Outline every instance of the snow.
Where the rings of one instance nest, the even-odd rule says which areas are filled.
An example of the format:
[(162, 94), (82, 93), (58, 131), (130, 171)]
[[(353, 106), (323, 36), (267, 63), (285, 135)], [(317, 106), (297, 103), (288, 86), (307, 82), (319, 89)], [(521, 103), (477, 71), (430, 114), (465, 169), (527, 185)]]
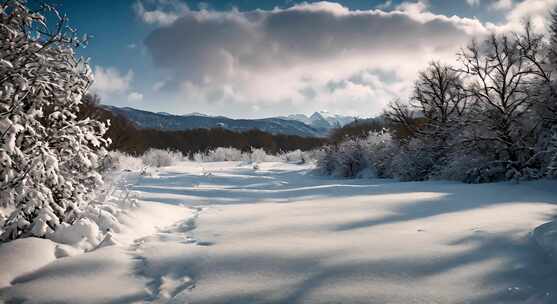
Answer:
[(0, 300), (28, 300), (33, 303), (72, 303), (79, 299), (80, 303), (329, 303), (556, 303), (557, 270), (552, 261), (530, 236), (530, 232), (557, 212), (555, 187), (557, 182), (549, 181), (472, 185), (440, 181), (402, 183), (389, 180), (355, 180), (327, 178), (314, 175), (312, 166), (281, 163), (259, 163), (257, 167), (241, 162), (181, 162), (173, 166), (155, 169), (153, 176), (135, 177), (131, 186), (139, 207), (124, 210), (117, 216), (122, 229), (107, 234), (99, 246), (84, 253), (72, 251), (70, 245), (60, 245), (49, 240), (29, 238), (0, 245), (0, 258), (2, 262)]

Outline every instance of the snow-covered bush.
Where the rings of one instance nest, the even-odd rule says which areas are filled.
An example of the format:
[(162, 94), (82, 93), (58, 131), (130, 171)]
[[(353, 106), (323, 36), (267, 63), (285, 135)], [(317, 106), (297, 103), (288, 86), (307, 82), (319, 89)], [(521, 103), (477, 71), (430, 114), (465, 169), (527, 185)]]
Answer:
[(265, 151), (265, 150), (261, 148), (257, 149), (253, 148), (251, 149), (250, 160), (252, 162), (270, 162), (281, 161), (280, 157), (272, 155), (268, 155)]
[(315, 149), (307, 151), (302, 151), (302, 158), (301, 163), (315, 163), (323, 153), (323, 149)]
[(317, 159), (315, 155), (316, 151), (302, 151), (299, 149), (292, 151), (283, 153), (279, 155), (279, 158), (283, 161), (289, 163), (300, 164), (309, 163)]
[(370, 151), (363, 140), (355, 139), (357, 140), (349, 140), (341, 143), (335, 153), (335, 159), (336, 167), (334, 168), (333, 175), (340, 177), (355, 177), (360, 173), (367, 169), (374, 171), (370, 159)]
[[(8, 0), (0, 3), (0, 193), (0, 202), (16, 208), (4, 223), (2, 239), (7, 240), (29, 236), (45, 236), (62, 223), (73, 223), (90, 198), (95, 187), (103, 182), (97, 170), (105, 152), (104, 148), (109, 142), (101, 137), (106, 131), (104, 123), (91, 119), (78, 119), (79, 106), (93, 80), (91, 70), (86, 61), (75, 57), (74, 48), (80, 46), (84, 41), (74, 37), (75, 31), (66, 26), (67, 19), (46, 4), (31, 10), (23, 0)], [(54, 18), (47, 20), (46, 16)]]
[(472, 183), (477, 183), (493, 181), (502, 176), (499, 175), (504, 174), (504, 170), (495, 166), (492, 159), (488, 159), (483, 155), (479, 153), (471, 151), (458, 151), (451, 154), (447, 161), (441, 166), (435, 168), (437, 169), (430, 178), (442, 180), (451, 180)]
[(203, 161), (213, 162), (224, 161), (240, 161), (245, 160), (249, 157), (242, 152), (242, 151), (235, 148), (229, 147), (220, 147), (213, 150), (210, 150), (203, 159)]
[(244, 161), (242, 160), (249, 161), (249, 155), (235, 148), (229, 147), (220, 147), (213, 150), (210, 150), (206, 153), (198, 152), (193, 155), (193, 160), (199, 162), (211, 162), (232, 161)]
[(163, 167), (170, 166), (184, 159), (182, 153), (168, 150), (154, 149), (150, 149), (146, 151), (142, 157), (143, 162), (146, 166), (157, 167)]
[(391, 170), (393, 177), (394, 177), (402, 181), (416, 181), (427, 180), (431, 175), (436, 164), (436, 160), (434, 159), (432, 151), (421, 141), (417, 139), (413, 139), (407, 144), (401, 147), (397, 154), (394, 157), (391, 164)]
[(267, 154), (264, 149), (258, 148), (260, 149), (252, 148), (250, 152), (243, 152), (238, 149), (230, 147), (220, 147), (205, 153), (196, 153), (192, 156), (194, 161), (203, 162), (213, 162), (232, 161), (255, 162), (262, 162), (281, 161), (281, 157)]
[(390, 135), (386, 132), (371, 132), (367, 138), (363, 139), (350, 139), (341, 143), (336, 146), (327, 146), (318, 153), (316, 153), (317, 161), (317, 167), (323, 174), (341, 177), (356, 177), (361, 176), (372, 177), (390, 177), (390, 161), (393, 148), (393, 144)]
[(138, 157), (133, 156), (119, 151), (109, 151), (109, 157), (107, 158), (110, 163), (109, 167), (112, 169), (121, 170), (137, 171), (141, 170), (144, 166), (143, 159)]
[(548, 177), (556, 178), (557, 176), (557, 130), (556, 128), (552, 137), (551, 142), (549, 149), (550, 161), (547, 170), (546, 169)]
[(323, 147), (320, 151), (322, 151), (317, 156), (316, 166), (319, 172), (324, 175), (332, 175), (335, 170), (336, 166), (336, 147), (328, 145)]

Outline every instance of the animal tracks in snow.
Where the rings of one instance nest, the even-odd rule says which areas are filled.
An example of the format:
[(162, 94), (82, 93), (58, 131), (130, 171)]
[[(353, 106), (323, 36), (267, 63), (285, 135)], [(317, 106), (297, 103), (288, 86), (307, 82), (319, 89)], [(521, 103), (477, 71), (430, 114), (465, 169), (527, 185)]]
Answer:
[(206, 207), (194, 207), (189, 207), (193, 211), (190, 217), (171, 226), (161, 229), (153, 235), (137, 239), (129, 248), (130, 253), (136, 262), (136, 273), (140, 276), (148, 279), (147, 287), (147, 291), (150, 296), (146, 301), (153, 303), (167, 303), (179, 294), (191, 291), (195, 286), (195, 281), (188, 275), (182, 272), (156, 273), (152, 273), (149, 257), (144, 255), (144, 251), (148, 248), (157, 248), (165, 245), (174, 246), (173, 244), (180, 244), (192, 246), (210, 246), (215, 244), (211, 241), (202, 241), (197, 239), (193, 233), (197, 226), (196, 221)]

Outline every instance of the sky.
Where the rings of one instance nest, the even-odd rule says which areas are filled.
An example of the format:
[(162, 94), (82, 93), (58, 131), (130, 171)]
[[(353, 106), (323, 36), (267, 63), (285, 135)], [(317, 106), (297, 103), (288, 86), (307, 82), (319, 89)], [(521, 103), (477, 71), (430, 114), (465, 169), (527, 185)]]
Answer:
[(89, 1), (53, 0), (59, 9), (68, 15), (71, 25), (92, 37), (87, 47), (79, 50), (78, 55), (89, 57), (96, 81), (91, 89), (100, 96), (103, 104), (180, 114), (196, 112), (240, 118), (258, 118), (319, 111), (362, 117), (379, 115), (388, 103), (396, 98), (408, 100), (417, 73), (433, 60), (454, 64), (459, 49), (474, 39), (480, 39), (491, 32), (502, 33), (518, 29), (525, 18), (530, 18), (538, 31), (544, 31), (546, 16), (557, 0), (397, 0), (354, 0), (320, 1), (270, 0), (103, 0)]

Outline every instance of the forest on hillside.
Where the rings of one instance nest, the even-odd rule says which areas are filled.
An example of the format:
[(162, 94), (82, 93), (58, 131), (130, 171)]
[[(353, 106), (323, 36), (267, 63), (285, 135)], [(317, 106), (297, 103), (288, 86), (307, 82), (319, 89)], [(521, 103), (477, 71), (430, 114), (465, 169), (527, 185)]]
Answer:
[(270, 134), (256, 129), (243, 132), (236, 132), (220, 128), (207, 129), (203, 128), (180, 131), (175, 131), (151, 129), (142, 129), (135, 126), (131, 121), (100, 106), (100, 98), (95, 95), (89, 94), (84, 97), (79, 114), (82, 118), (90, 117), (100, 121), (110, 121), (110, 126), (104, 137), (112, 139), (110, 149), (119, 151), (133, 155), (141, 155), (150, 149), (166, 149), (179, 152), (190, 157), (196, 153), (205, 153), (220, 147), (234, 148), (245, 152), (254, 149), (263, 149), (270, 154), (299, 150), (305, 151), (319, 148), (326, 143), (326, 139), (320, 138), (310, 138), (292, 135)]

